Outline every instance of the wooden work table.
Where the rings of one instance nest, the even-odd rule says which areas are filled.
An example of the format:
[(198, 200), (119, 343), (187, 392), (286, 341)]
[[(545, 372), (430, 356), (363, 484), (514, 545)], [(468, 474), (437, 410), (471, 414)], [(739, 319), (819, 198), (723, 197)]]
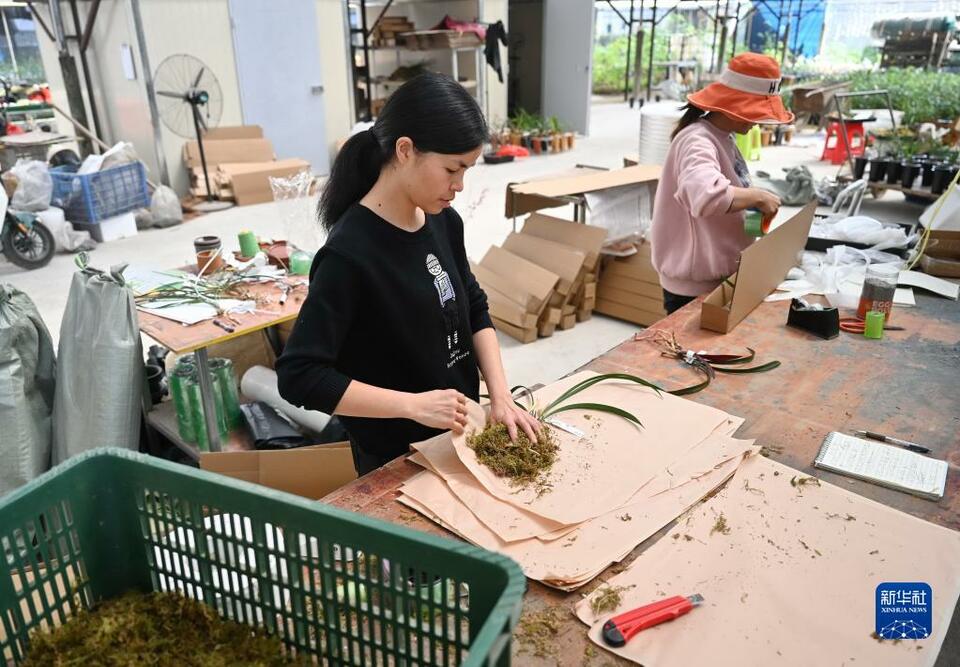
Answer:
[[(737, 435), (776, 448), (770, 458), (928, 521), (956, 530), (960, 529), (960, 475), (955, 467), (949, 472), (946, 494), (938, 503), (813, 468), (812, 463), (823, 439), (828, 432), (867, 429), (916, 441), (931, 448), (932, 455), (960, 466), (960, 306), (956, 301), (918, 295), (916, 308), (896, 308), (891, 324), (905, 327), (905, 331), (888, 331), (881, 342), (842, 332), (835, 340), (825, 341), (785, 326), (789, 302), (763, 303), (731, 332), (723, 335), (700, 329), (698, 300), (590, 362), (580, 370), (632, 373), (674, 389), (701, 381), (697, 373), (673, 360), (664, 358), (648, 339), (658, 330), (675, 333), (680, 343), (689, 349), (738, 352), (749, 346), (757, 351), (757, 363), (780, 359), (782, 367), (764, 374), (720, 375), (703, 391), (688, 398), (747, 419)], [(541, 659), (523, 651), (531, 647), (513, 641), (514, 664), (628, 664), (599, 648), (591, 661), (584, 655), (589, 643), (585, 626), (571, 614), (577, 601), (667, 532), (668, 527), (639, 546), (623, 563), (613, 567), (578, 591), (566, 594), (530, 580), (524, 602), (524, 615), (554, 606), (569, 610), (558, 634), (555, 654)], [(395, 500), (398, 487), (421, 469), (400, 458), (327, 496), (324, 500), (338, 507), (441, 535), (451, 535)], [(960, 653), (960, 608), (955, 613), (936, 666), (952, 665)]]

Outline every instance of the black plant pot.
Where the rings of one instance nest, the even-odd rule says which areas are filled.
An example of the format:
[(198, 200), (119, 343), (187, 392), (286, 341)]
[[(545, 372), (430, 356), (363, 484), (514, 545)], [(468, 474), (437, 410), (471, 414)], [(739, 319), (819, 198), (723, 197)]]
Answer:
[(900, 180), (902, 166), (900, 160), (889, 160), (887, 164), (885, 177), (888, 184), (893, 185), (899, 184)]
[(868, 163), (869, 159), (861, 156), (854, 159), (854, 179), (858, 180), (862, 179)]
[(904, 188), (912, 189), (914, 184), (921, 172), (921, 165), (913, 162), (905, 162), (901, 164), (901, 183)]
[(868, 181), (873, 182), (883, 181), (887, 168), (887, 160), (875, 159), (870, 162)]
[(922, 179), (922, 186), (926, 187), (930, 187), (932, 186), (934, 171), (939, 163), (934, 160), (928, 160), (923, 162)]
[(954, 165), (942, 164), (935, 169), (931, 186), (931, 193), (939, 195), (944, 192), (956, 174), (958, 168)]
[(166, 393), (165, 374), (163, 368), (157, 365), (147, 364), (145, 367), (145, 372), (151, 397), (151, 401), (153, 405), (159, 404)]

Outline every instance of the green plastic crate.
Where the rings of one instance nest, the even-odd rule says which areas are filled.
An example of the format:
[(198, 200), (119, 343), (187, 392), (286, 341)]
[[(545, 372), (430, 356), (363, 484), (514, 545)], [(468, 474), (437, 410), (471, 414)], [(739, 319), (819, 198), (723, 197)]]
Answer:
[(100, 449), (76, 457), (0, 500), (0, 617), (0, 653), (7, 662), (20, 663), (28, 652), (30, 632), (64, 622), (81, 605), (85, 608), (128, 591), (176, 590), (209, 604), (227, 618), (262, 627), (279, 636), (290, 654), (315, 656), (323, 664), (372, 665), (509, 665), (512, 630), (518, 621), (526, 582), (517, 564), (504, 556), (250, 484), (119, 449)]

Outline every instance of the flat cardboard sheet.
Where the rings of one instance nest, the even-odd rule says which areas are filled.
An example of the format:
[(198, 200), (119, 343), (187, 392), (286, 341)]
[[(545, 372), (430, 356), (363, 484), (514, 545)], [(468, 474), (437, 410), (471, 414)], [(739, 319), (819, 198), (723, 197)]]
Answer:
[[(831, 484), (792, 486), (791, 480), (804, 474), (757, 455), (746, 460), (723, 490), (679, 520), (675, 535), (664, 537), (638, 557), (627, 570), (608, 581), (610, 586), (626, 586), (619, 608), (594, 619), (587, 597), (576, 607), (577, 616), (591, 627), (589, 635), (596, 645), (637, 663), (659, 667), (773, 665), (789, 667), (814, 665), (929, 666), (935, 663), (960, 592), (957, 564), (960, 560), (960, 533), (931, 524)], [(932, 635), (923, 641), (877, 641), (874, 637), (876, 587), (882, 582), (926, 582), (933, 588), (933, 622)], [(668, 596), (701, 593), (705, 603), (676, 620), (642, 631), (621, 649), (610, 649), (599, 636), (603, 621), (612, 616)], [(724, 516), (729, 534), (714, 531), (718, 516)]]
[(706, 297), (701, 307), (701, 328), (727, 334), (767, 297), (783, 280), (789, 269), (799, 264), (800, 255), (803, 251), (817, 204), (816, 200), (809, 203), (797, 214), (741, 252), (738, 271), (730, 280), (734, 287), (723, 283)]
[[(474, 453), (466, 443), (466, 434), (453, 437), (452, 441), (460, 459), (480, 483), (495, 497), (547, 519), (567, 525), (581, 522), (622, 506), (643, 486), (670, 464), (684, 456), (686, 452), (719, 430), (740, 423), (726, 413), (705, 405), (653, 390), (635, 383), (608, 381), (594, 385), (572, 398), (574, 402), (611, 404), (632, 413), (643, 423), (643, 429), (621, 418), (599, 419), (601, 413), (573, 411), (559, 413), (556, 417), (586, 433), (584, 440), (554, 428), (553, 433), (560, 443), (560, 451), (550, 477), (554, 490), (538, 496), (535, 488), (516, 489), (478, 462)], [(583, 371), (534, 392), (538, 405), (544, 406), (574, 384), (597, 374)]]
[(264, 134), (261, 126), (257, 125), (244, 125), (240, 126), (223, 126), (207, 129), (204, 133), (204, 141), (215, 141), (231, 139), (250, 139), (263, 138)]
[(505, 217), (511, 217), (545, 208), (558, 206), (565, 203), (557, 197), (565, 197), (638, 183), (658, 181), (662, 170), (658, 165), (641, 165), (622, 169), (608, 170), (581, 168), (571, 173), (520, 183), (508, 184), (506, 195)]
[(470, 262), (470, 269), (485, 290), (493, 289), (528, 312), (536, 313), (539, 304), (537, 299), (518, 285), (508, 277), (495, 272), (486, 267)]

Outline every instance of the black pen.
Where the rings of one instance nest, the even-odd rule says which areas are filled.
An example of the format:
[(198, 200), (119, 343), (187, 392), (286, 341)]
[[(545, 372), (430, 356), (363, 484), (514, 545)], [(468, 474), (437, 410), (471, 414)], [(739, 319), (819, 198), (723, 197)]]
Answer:
[(912, 442), (863, 430), (854, 431), (855, 435), (897, 445), (911, 451), (923, 454), (928, 454), (931, 450), (928, 448)]

